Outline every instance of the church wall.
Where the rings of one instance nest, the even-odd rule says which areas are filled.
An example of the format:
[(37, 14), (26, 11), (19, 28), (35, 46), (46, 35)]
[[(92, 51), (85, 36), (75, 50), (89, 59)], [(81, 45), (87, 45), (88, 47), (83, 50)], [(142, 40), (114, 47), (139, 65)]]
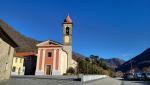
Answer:
[(62, 50), (60, 56), (60, 65), (59, 63), (60, 67), (61, 74), (62, 76), (65, 72), (66, 74), (67, 68), (67, 53)]
[(56, 70), (58, 70), (59, 64), (59, 56), (60, 58), (59, 53), (59, 49), (57, 49), (56, 52), (56, 67), (55, 65)]
[(67, 62), (68, 66), (67, 64), (67, 68), (72, 67), (71, 65), (72, 63), (72, 46), (63, 46), (63, 50), (66, 52), (67, 52), (68, 59)]
[[(51, 69), (52, 67), (51, 71), (53, 71), (54, 65), (53, 67), (54, 62), (54, 58), (55, 54), (54, 53), (54, 49), (46, 49), (45, 55), (45, 59), (44, 70), (45, 74), (46, 72), (46, 65), (51, 65)], [(48, 57), (48, 52), (51, 52), (52, 54), (52, 56), (50, 57)]]
[[(54, 75), (60, 75), (60, 68), (59, 70), (60, 64), (59, 66), (60, 60), (59, 62), (60, 56), (60, 47), (44, 47), (46, 48), (42, 47), (37, 50), (39, 50), (37, 56), (38, 54), (37, 61), (38, 59), (37, 64), (36, 75), (46, 75), (46, 67), (47, 65), (51, 65), (51, 74)], [(48, 53), (51, 52), (51, 57), (48, 57)], [(37, 68), (39, 67), (37, 66), (41, 66), (41, 70)]]
[(44, 50), (40, 48), (38, 48), (37, 60), (36, 69), (35, 75), (44, 75), (44, 68), (43, 70), (42, 65), (44, 61), (43, 62), (44, 52), (46, 50)]
[(72, 65), (71, 65), (75, 70), (77, 66), (77, 62), (76, 61), (72, 59)]
[(43, 53), (43, 49), (41, 49), (40, 48), (39, 53), (40, 51), (39, 56), (40, 54), (39, 59), (40, 59), (39, 62), (39, 70), (43, 69), (42, 68), (42, 59)]

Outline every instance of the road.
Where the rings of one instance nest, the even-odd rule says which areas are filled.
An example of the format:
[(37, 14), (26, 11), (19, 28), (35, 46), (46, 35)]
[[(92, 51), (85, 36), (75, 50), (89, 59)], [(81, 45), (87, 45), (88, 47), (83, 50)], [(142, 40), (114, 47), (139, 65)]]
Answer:
[(103, 79), (89, 82), (82, 84), (85, 85), (150, 85), (150, 81), (127, 81), (117, 78), (119, 79), (113, 78), (105, 78), (107, 79)]
[(106, 79), (102, 79), (98, 80), (85, 83), (82, 85), (121, 85), (121, 81), (116, 79), (110, 78), (104, 78)]
[(122, 80), (121, 85), (150, 85), (150, 81), (126, 81)]
[(150, 81), (127, 81), (117, 78), (109, 78), (101, 79), (97, 80), (84, 83), (80, 83), (82, 82), (80, 81), (73, 80), (71, 79), (75, 77), (60, 77), (62, 76), (58, 77), (59, 76), (55, 77), (35, 77), (32, 76), (28, 77), (14, 77), (9, 80), (2, 81), (1, 80), (0, 85), (150, 85)]

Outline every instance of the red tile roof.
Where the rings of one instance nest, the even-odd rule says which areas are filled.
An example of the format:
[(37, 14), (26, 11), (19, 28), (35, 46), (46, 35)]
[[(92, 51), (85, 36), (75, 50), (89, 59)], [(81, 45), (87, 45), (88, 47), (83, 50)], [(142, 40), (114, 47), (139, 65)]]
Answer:
[(72, 23), (72, 21), (69, 15), (68, 15), (64, 21), (64, 23)]
[(35, 52), (17, 52), (15, 56), (21, 57), (25, 57), (33, 55), (37, 55), (36, 54)]

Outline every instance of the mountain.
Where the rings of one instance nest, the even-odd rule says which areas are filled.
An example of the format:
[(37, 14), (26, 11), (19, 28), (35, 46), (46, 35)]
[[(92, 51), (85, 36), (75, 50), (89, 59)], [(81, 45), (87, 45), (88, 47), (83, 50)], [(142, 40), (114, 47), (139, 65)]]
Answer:
[(21, 34), (15, 30), (2, 20), (0, 20), (0, 26), (12, 39), (16, 42), (19, 47), (15, 50), (18, 52), (23, 52), (21, 51), (26, 52), (27, 52), (31, 51), (36, 52), (37, 49), (36, 44), (37, 44), (40, 42), (36, 40), (25, 36)]
[[(25, 36), (18, 32), (13, 28), (11, 27), (6, 23), (2, 20), (0, 20), (0, 27), (3, 28), (4, 31), (16, 42), (19, 47), (15, 50), (18, 52), (32, 52), (30, 51), (35, 52), (37, 52), (37, 48), (36, 45), (42, 41), (39, 41)], [(82, 55), (78, 53), (73, 52), (73, 57), (76, 61), (78, 57), (79, 58), (81, 59), (82, 57), (82, 60), (85, 56)]]
[[(40, 43), (41, 41), (36, 40), (25, 36), (18, 32), (2, 20), (0, 20), (0, 27), (3, 28), (4, 31), (16, 42), (19, 47), (15, 50), (18, 52), (32, 52), (30, 51), (34, 52), (37, 52), (37, 49), (36, 44)], [(106, 64), (108, 67), (115, 68), (119, 65), (121, 65), (124, 61), (117, 58), (114, 58), (110, 59), (103, 59), (103, 60)], [(80, 59), (84, 59), (87, 58), (79, 53), (73, 52), (73, 59), (77, 60), (78, 58)]]
[(123, 64), (125, 61), (121, 59), (117, 58), (112, 58), (110, 59), (102, 59), (105, 64), (109, 67), (113, 69), (115, 69), (119, 66)]
[[(115, 70), (118, 66), (122, 65), (125, 61), (121, 59), (117, 58), (113, 58), (107, 59), (101, 58), (99, 59), (103, 61), (102, 62), (106, 64), (106, 66), (107, 66), (112, 69)], [(73, 57), (75, 60), (80, 59), (87, 60), (85, 59), (90, 57), (87, 57), (79, 53), (77, 53), (73, 52)]]
[(141, 70), (145, 67), (149, 67), (150, 65), (150, 48), (147, 49), (143, 52), (140, 54), (136, 56), (130, 60), (126, 62), (117, 68), (117, 70), (122, 70), (120, 71), (126, 72), (130, 70), (131, 68), (131, 67), (137, 70), (137, 71), (140, 70)]
[(79, 53), (75, 52), (72, 53), (73, 59), (77, 61), (77, 59), (83, 59), (87, 58), (83, 55)]

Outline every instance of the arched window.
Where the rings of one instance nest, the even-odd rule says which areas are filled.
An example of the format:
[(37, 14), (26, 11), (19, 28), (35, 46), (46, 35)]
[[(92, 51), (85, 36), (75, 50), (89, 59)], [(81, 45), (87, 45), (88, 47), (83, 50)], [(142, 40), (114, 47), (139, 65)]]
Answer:
[(69, 32), (70, 28), (68, 27), (66, 27), (66, 34), (69, 35)]

